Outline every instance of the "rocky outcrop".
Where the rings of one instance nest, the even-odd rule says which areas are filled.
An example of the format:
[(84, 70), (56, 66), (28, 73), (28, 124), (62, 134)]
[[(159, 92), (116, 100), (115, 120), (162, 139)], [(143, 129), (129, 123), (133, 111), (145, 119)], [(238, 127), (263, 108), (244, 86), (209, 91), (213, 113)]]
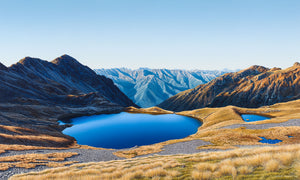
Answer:
[(132, 106), (136, 106), (131, 100), (114, 85), (113, 81), (103, 76), (98, 75), (88, 67), (81, 64), (73, 58), (67, 55), (64, 55), (50, 62), (35, 58), (27, 57), (21, 60), (8, 68), (0, 64), (0, 144), (20, 144), (46, 146), (70, 146), (75, 140), (71, 137), (62, 134), (63, 127), (58, 125), (57, 120), (83, 115), (118, 112), (122, 111), (124, 107)]
[(134, 70), (123, 68), (115, 68), (111, 69), (96, 69), (95, 72), (104, 76), (111, 78), (118, 87), (131, 99), (138, 105), (142, 107), (149, 107), (154, 106), (162, 102), (172, 96), (182, 91), (196, 87), (197, 85), (206, 83), (229, 71), (218, 71), (196, 70), (180, 70), (158, 69), (152, 69), (142, 68)]
[(229, 105), (233, 105), (241, 107), (257, 107), (274, 104), (280, 102), (284, 102), (300, 98), (300, 67), (299, 63), (295, 63), (292, 67), (283, 70), (276, 68), (269, 69), (261, 66), (253, 66), (247, 69), (234, 73), (228, 73), (213, 80), (206, 84), (200, 85), (195, 88), (180, 93), (170, 98), (157, 106), (168, 110), (177, 111), (189, 110), (206, 107), (220, 107)]

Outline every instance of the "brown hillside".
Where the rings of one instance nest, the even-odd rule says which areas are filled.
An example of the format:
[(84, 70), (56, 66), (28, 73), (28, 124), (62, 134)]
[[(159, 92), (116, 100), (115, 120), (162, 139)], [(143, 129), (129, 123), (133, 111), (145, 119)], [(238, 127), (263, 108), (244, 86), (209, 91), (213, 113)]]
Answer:
[(196, 88), (184, 91), (170, 98), (157, 106), (169, 110), (178, 111), (189, 110), (206, 107), (220, 107), (229, 105), (233, 105), (241, 107), (257, 107), (274, 104), (280, 102), (284, 102), (297, 99), (300, 97), (300, 63), (296, 63), (291, 67), (283, 70), (276, 68), (269, 69), (261, 66), (251, 66), (250, 68), (234, 73), (227, 73), (206, 84), (197, 86)]

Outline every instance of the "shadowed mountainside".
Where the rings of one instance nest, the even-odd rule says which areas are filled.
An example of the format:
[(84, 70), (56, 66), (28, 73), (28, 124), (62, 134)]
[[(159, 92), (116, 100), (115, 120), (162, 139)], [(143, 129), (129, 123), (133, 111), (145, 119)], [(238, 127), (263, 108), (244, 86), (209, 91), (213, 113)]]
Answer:
[(174, 95), (185, 90), (193, 88), (200, 84), (204, 84), (221, 75), (230, 71), (224, 71), (194, 70), (180, 70), (158, 69), (152, 69), (142, 68), (134, 70), (123, 68), (115, 68), (111, 69), (97, 69), (94, 71), (98, 74), (103, 75), (107, 77), (112, 79), (117, 86), (131, 99), (138, 105), (142, 107), (149, 107), (154, 106)]
[(1, 75), (0, 79), (1, 83), (0, 88), (0, 102), (11, 102), (15, 103), (33, 100), (37, 103), (48, 103), (57, 105), (59, 103), (71, 105), (81, 105), (89, 103), (97, 103), (97, 98), (104, 99), (122, 106), (128, 106), (133, 105), (133, 102), (126, 97), (114, 84), (113, 81), (103, 76), (98, 75), (92, 70), (86, 66), (81, 65), (77, 60), (67, 55), (64, 55), (50, 62), (45, 61), (35, 58), (26, 57), (10, 67), (1, 71)]
[(250, 68), (234, 73), (227, 73), (217, 78), (206, 84), (200, 85), (195, 88), (180, 93), (170, 98), (158, 105), (161, 108), (174, 111), (178, 111), (189, 110), (206, 107), (221, 107), (229, 105), (233, 105), (241, 107), (257, 107), (274, 104), (280, 102), (284, 102), (300, 98), (300, 63), (296, 63), (291, 67), (283, 70), (276, 68), (269, 69), (261, 66), (251, 66)]
[(35, 58), (27, 57), (21, 60), (17, 63), (9, 67), (0, 64), (0, 144), (19, 144), (41, 146), (67, 146), (73, 143), (74, 139), (61, 133), (63, 127), (59, 126), (57, 120), (74, 116), (118, 112), (122, 111), (124, 107), (132, 106), (136, 106), (133, 102), (114, 85), (113, 81), (103, 76), (98, 75), (88, 67), (81, 64), (73, 58), (67, 55), (64, 55), (50, 62)]

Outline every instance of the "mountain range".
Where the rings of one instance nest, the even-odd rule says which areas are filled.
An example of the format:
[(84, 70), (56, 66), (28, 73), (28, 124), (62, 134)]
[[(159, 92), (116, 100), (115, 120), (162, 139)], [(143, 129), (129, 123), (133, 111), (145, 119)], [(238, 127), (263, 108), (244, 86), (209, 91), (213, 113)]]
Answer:
[[(66, 146), (72, 144), (76, 139), (65, 135), (61, 132), (63, 126), (59, 126), (57, 120), (69, 117), (106, 113), (121, 112), (124, 107), (132, 106), (136, 106), (112, 81), (104, 76), (98, 75), (88, 67), (81, 64), (75, 59), (67, 55), (63, 55), (50, 62), (35, 58), (27, 57), (9, 67), (7, 67), (0, 63), (0, 142), (14, 144), (40, 145), (49, 146)], [(17, 124), (16, 131), (10, 130)], [(36, 138), (38, 136), (44, 138)]]
[(291, 67), (286, 69), (274, 68), (270, 69), (262, 66), (256, 66), (256, 65), (241, 71), (232, 73), (228, 73), (216, 78), (208, 83), (200, 85), (192, 89), (186, 90), (171, 97), (160, 104), (158, 106), (164, 109), (175, 111), (180, 111), (189, 110), (206, 107), (221, 107), (229, 105), (233, 105), (241, 107), (257, 107), (271, 105), (280, 102), (284, 102), (300, 98), (300, 63), (296, 63)]
[(15, 102), (13, 103), (28, 101), (35, 102), (39, 104), (42, 103), (68, 104), (73, 106), (77, 105), (97, 103), (102, 103), (100, 99), (114, 103), (125, 107), (130, 105), (134, 105), (134, 103), (116, 87), (112, 81), (104, 76), (97, 75), (95, 72), (86, 66), (81, 65), (77, 60), (67, 55), (64, 55), (50, 62), (41, 60), (36, 58), (27, 57), (21, 60), (17, 63), (8, 68), (1, 64), (0, 67), (1, 72), (0, 81), (1, 82), (0, 89), (0, 102)]
[(105, 76), (112, 79), (115, 84), (135, 103), (141, 107), (149, 107), (154, 106), (162, 102), (172, 96), (185, 90), (193, 88), (200, 84), (206, 83), (227, 72), (230, 72), (230, 70), (219, 71), (215, 70), (180, 70), (158, 69), (141, 68), (139, 69), (133, 70), (125, 68), (114, 68), (110, 69), (96, 69), (94, 70), (97, 74)]
[[(95, 71), (81, 64), (75, 59), (67, 55), (63, 55), (50, 62), (35, 58), (27, 57), (22, 59), (17, 63), (7, 67), (0, 63), (0, 143), (5, 144), (16, 144), (32, 146), (65, 147), (75, 144), (76, 140), (72, 137), (63, 134), (62, 130), (69, 125), (59, 125), (58, 120), (64, 120), (73, 117), (107, 113), (116, 113), (124, 111), (124, 107), (138, 106), (120, 90), (127, 90), (126, 94), (130, 95), (142, 106), (153, 104), (166, 99), (158, 106), (167, 110), (178, 111), (188, 110), (206, 107), (218, 107), (232, 105), (243, 107), (259, 107), (292, 100), (300, 99), (300, 64), (296, 63), (291, 67), (286, 69), (274, 68), (270, 69), (262, 66), (255, 66), (236, 72), (226, 73), (222, 71), (193, 71), (158, 69), (144, 69), (133, 70), (123, 69), (99, 70)], [(102, 75), (96, 74), (100, 72), (107, 76), (114, 77), (114, 81)], [(187, 90), (183, 90), (193, 86), (197, 87)], [(140, 103), (145, 99), (145, 103)], [(119, 88), (114, 84), (118, 84)], [(173, 94), (177, 94), (169, 98)]]

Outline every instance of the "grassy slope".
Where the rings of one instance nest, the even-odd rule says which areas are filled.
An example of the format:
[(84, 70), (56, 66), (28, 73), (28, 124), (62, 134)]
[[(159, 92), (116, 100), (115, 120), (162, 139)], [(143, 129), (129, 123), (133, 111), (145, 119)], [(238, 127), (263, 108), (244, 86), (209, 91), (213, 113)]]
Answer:
[[(179, 112), (178, 114), (193, 117), (203, 122), (203, 125), (198, 129), (197, 133), (194, 134), (182, 139), (172, 140), (155, 144), (154, 145), (142, 146), (134, 149), (122, 151), (118, 151), (114, 153), (115, 155), (128, 158), (157, 152), (160, 152), (164, 145), (171, 144), (178, 142), (200, 139), (200, 140), (209, 141), (214, 144), (210, 147), (198, 147), (201, 148), (234, 148), (235, 145), (261, 145), (262, 143), (258, 142), (261, 136), (271, 139), (279, 139), (284, 140), (277, 145), (300, 143), (300, 126), (286, 127), (277, 127), (266, 129), (246, 129), (242, 127), (241, 128), (231, 129), (221, 128), (229, 125), (245, 123), (239, 114), (256, 114), (271, 117), (271, 119), (263, 121), (246, 123), (249, 124), (278, 123), (287, 121), (291, 119), (300, 119), (300, 100), (283, 103), (280, 103), (270, 106), (258, 108), (241, 108), (233, 106), (230, 106), (218, 108), (205, 108), (188, 111)], [(288, 138), (289, 135), (294, 136), (294, 138)], [(131, 112), (135, 112), (132, 109)]]
[[(179, 114), (196, 118), (202, 121), (203, 125), (199, 127), (198, 132), (186, 138), (158, 143), (153, 145), (143, 146), (133, 149), (125, 151), (118, 151), (113, 154), (128, 158), (161, 151), (164, 145), (190, 140), (199, 139), (212, 142), (215, 145), (199, 147), (200, 148), (216, 148), (225, 149), (234, 148), (234, 150), (223, 152), (202, 153), (194, 155), (155, 156), (146, 158), (139, 158), (117, 161), (91, 163), (74, 165), (70, 167), (43, 171), (41, 172), (15, 176), (14, 178), (35, 178), (39, 179), (50, 178), (70, 179), (79, 178), (96, 179), (108, 177), (115, 179), (115, 178), (130, 179), (130, 177), (144, 179), (164, 177), (164, 179), (171, 179), (175, 178), (182, 179), (189, 177), (194, 177), (194, 179), (205, 179), (205, 177), (216, 179), (220, 178), (223, 179), (265, 179), (269, 178), (274, 179), (281, 176), (287, 179), (296, 179), (300, 173), (300, 165), (296, 162), (300, 160), (300, 145), (290, 145), (300, 143), (300, 126), (286, 127), (277, 127), (266, 129), (248, 129), (242, 128), (231, 129), (221, 128), (230, 125), (244, 123), (239, 114), (257, 114), (271, 117), (271, 119), (263, 121), (247, 123), (248, 124), (276, 123), (288, 121), (290, 119), (300, 119), (300, 100), (290, 102), (281, 103), (266, 107), (256, 108), (241, 108), (233, 106), (229, 106), (220, 108), (206, 108), (189, 111), (180, 112)], [(284, 140), (276, 146), (269, 148), (237, 149), (236, 145), (262, 145), (259, 141), (261, 135), (269, 139), (279, 139)], [(147, 113), (147, 109), (139, 110), (130, 109), (130, 112)], [(155, 111), (161, 113), (171, 113), (155, 108), (148, 111)], [(287, 138), (291, 134), (294, 138)]]
[(300, 178), (300, 145), (285, 145), (274, 147), (264, 147), (252, 149), (239, 149), (227, 151), (206, 153), (201, 153), (190, 155), (153, 156), (141, 158), (137, 158), (122, 160), (118, 160), (106, 162), (96, 162), (81, 164), (77, 164), (66, 167), (52, 169), (13, 176), (11, 179), (15, 180), (36, 179), (103, 179), (193, 179), (277, 179), (295, 179)]

